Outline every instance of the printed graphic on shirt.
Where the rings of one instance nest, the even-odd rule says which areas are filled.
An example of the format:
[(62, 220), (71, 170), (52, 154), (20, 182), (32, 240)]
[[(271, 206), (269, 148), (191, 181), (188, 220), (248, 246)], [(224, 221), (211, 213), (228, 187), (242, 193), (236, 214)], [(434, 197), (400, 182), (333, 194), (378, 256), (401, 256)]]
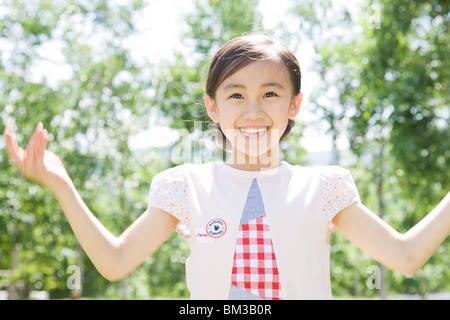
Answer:
[(210, 237), (214, 238), (218, 238), (222, 237), (225, 233), (227, 229), (227, 226), (224, 220), (217, 218), (218, 219), (214, 219), (209, 222), (208, 223), (206, 227), (206, 232)]
[(196, 242), (201, 243), (212, 243), (216, 239), (220, 238), (225, 235), (227, 229), (227, 225), (224, 220), (219, 218), (215, 218), (206, 223), (206, 226), (200, 227), (195, 229), (195, 236)]
[(278, 270), (274, 251), (261, 194), (256, 179), (254, 179), (250, 188), (244, 208), (237, 239), (232, 271), (231, 284), (229, 295), (229, 299), (281, 299), (281, 291)]

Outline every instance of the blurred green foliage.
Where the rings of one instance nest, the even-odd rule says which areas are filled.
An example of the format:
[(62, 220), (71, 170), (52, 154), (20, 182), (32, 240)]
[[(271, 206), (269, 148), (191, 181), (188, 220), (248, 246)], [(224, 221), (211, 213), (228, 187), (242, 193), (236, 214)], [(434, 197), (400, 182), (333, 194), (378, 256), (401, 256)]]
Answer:
[[(130, 137), (148, 128), (150, 115), (157, 115), (158, 121), (174, 129), (194, 130), (194, 120), (202, 120), (204, 130), (211, 126), (203, 105), (204, 85), (210, 58), (224, 42), (245, 32), (261, 31), (281, 37), (291, 48), (298, 48), (302, 41), (312, 41), (316, 53), (314, 68), (321, 78), (310, 102), (330, 125), (329, 131), (335, 142), (342, 135), (348, 135), (350, 150), (346, 154), (334, 148), (335, 162), (351, 169), (364, 203), (375, 212), (382, 211), (384, 219), (402, 233), (422, 218), (449, 190), (450, 132), (449, 128), (448, 89), (449, 4), (444, 1), (393, 1), (361, 2), (356, 14), (332, 1), (291, 1), (288, 17), (271, 30), (265, 30), (257, 0), (236, 1), (196, 0), (193, 11), (185, 16), (183, 34), (180, 40), (186, 49), (174, 52), (173, 59), (161, 60), (159, 64), (139, 63), (132, 59), (124, 41), (135, 32), (136, 15), (148, 5), (141, 0), (116, 3), (104, 0), (88, 1), (10, 1), (1, 3), (0, 35), (0, 132), (6, 123), (14, 127), (19, 144), (24, 146), (39, 120), (50, 130), (49, 149), (60, 156), (85, 202), (107, 228), (118, 235), (145, 210), (149, 184), (155, 174), (175, 164), (167, 153), (174, 145), (162, 149), (130, 150)], [(27, 298), (32, 290), (47, 290), (52, 298), (65, 298), (74, 295), (66, 285), (68, 265), (83, 264), (83, 296), (103, 298), (149, 299), (159, 297), (188, 298), (183, 266), (189, 252), (186, 242), (175, 233), (134, 272), (122, 281), (112, 284), (101, 277), (79, 247), (57, 202), (49, 192), (24, 180), (7, 159), (4, 140), (0, 138), (0, 270), (13, 270), (12, 277), (0, 277), (0, 290), (15, 286), (14, 298)], [(367, 268), (377, 263), (351, 244), (337, 231), (331, 237), (332, 288), (335, 295), (376, 297), (380, 292), (366, 287)], [(447, 239), (421, 271), (409, 278), (387, 270), (388, 294), (437, 292), (449, 289), (450, 272), (445, 268), (450, 262)], [(294, 164), (305, 164), (305, 152), (299, 144), (303, 126), (300, 122), (282, 144), (285, 159)], [(52, 50), (61, 52), (62, 57), (56, 58), (63, 78), (37, 77), (36, 69), (49, 68), (48, 55)]]
[[(449, 32), (449, 3), (444, 1), (382, 1), (364, 2), (356, 13), (348, 11), (355, 8), (340, 8), (333, 2), (303, 2), (294, 7), (294, 11), (307, 25), (317, 53), (314, 65), (321, 79), (314, 95), (313, 103), (330, 125), (329, 131), (335, 141), (342, 135), (347, 136), (353, 158), (347, 160), (335, 147), (336, 159), (351, 168), (364, 203), (401, 232), (406, 232), (437, 204), (450, 189), (450, 136), (449, 123), (450, 113), (448, 97), (449, 79), (448, 55), (450, 39)], [(387, 270), (387, 293), (417, 293), (425, 296), (427, 292), (448, 290), (449, 273), (444, 266), (450, 262), (447, 239), (423, 268), (412, 277), (405, 277)], [(356, 249), (348, 245), (341, 235), (336, 235), (336, 243), (331, 250), (341, 253), (331, 256), (338, 272), (333, 279), (335, 292), (339, 294), (378, 294), (377, 290), (370, 290), (365, 286), (351, 286), (348, 281), (359, 279), (356, 283), (364, 283), (367, 267), (376, 263), (363, 254), (355, 253)], [(353, 273), (343, 270), (345, 265), (354, 267)], [(323, 10), (326, 3), (330, 6), (331, 10)], [(350, 255), (357, 257), (347, 260)]]

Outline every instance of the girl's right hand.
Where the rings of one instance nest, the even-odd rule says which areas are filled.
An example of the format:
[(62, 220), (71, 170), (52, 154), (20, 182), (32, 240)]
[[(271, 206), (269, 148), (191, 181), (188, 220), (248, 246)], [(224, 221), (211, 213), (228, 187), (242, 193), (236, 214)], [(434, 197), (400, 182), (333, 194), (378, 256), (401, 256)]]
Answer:
[(45, 148), (48, 140), (47, 130), (43, 128), (43, 124), (39, 122), (25, 150), (19, 147), (13, 136), (13, 131), (10, 127), (6, 126), (5, 131), (6, 143), (8, 154), (23, 176), (27, 179), (47, 188), (51, 191), (57, 190), (71, 181), (67, 172), (59, 157)]

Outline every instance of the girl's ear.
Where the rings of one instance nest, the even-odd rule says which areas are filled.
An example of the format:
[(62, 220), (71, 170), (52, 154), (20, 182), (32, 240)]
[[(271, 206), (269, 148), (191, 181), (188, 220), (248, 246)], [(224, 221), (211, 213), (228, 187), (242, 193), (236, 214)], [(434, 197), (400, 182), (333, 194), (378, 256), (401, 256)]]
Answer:
[(218, 109), (216, 104), (214, 100), (209, 95), (205, 95), (204, 102), (209, 116), (213, 122), (217, 123), (219, 122), (219, 118)]
[(295, 116), (296, 117), (300, 110), (301, 103), (303, 98), (303, 94), (301, 92), (293, 98), (289, 112), (288, 118), (292, 120), (295, 120)]

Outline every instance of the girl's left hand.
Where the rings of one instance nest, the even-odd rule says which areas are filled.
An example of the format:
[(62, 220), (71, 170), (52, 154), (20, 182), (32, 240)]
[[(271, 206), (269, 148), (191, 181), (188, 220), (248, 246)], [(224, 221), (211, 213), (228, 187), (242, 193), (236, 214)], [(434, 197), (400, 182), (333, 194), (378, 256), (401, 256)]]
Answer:
[(45, 148), (48, 140), (47, 134), (47, 130), (43, 128), (43, 124), (39, 122), (25, 150), (18, 146), (13, 136), (13, 132), (11, 128), (6, 126), (5, 131), (6, 143), (8, 154), (23, 176), (27, 179), (47, 188), (53, 192), (66, 185), (71, 181), (63, 164), (59, 157)]

